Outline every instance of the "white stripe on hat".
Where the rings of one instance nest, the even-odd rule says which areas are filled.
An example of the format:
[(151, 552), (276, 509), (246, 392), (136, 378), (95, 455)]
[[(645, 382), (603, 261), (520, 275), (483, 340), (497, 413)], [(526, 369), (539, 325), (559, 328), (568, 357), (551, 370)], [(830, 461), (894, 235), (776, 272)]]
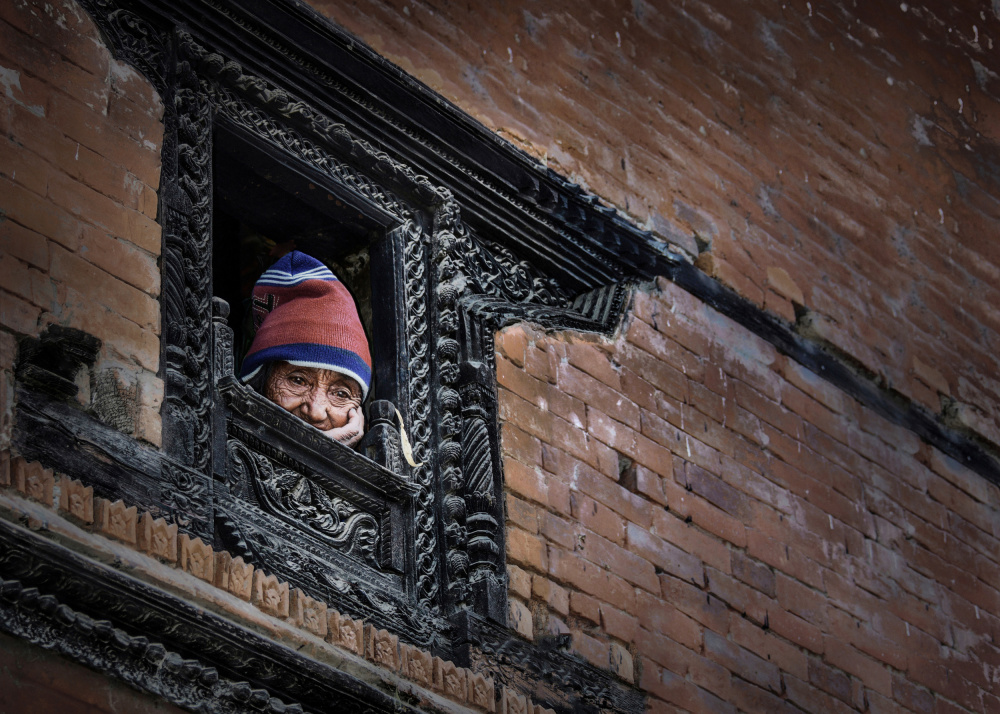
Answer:
[(306, 280), (317, 279), (331, 281), (336, 281), (337, 279), (333, 273), (326, 267), (318, 267), (313, 269), (299, 273), (291, 273), (287, 271), (270, 269), (264, 272), (258, 280), (258, 284), (289, 286), (297, 284)]

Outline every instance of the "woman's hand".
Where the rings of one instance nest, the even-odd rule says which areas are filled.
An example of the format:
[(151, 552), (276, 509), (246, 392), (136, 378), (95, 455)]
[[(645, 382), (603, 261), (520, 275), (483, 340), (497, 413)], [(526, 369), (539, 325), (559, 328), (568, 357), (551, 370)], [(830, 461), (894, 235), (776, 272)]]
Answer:
[(352, 407), (348, 413), (348, 421), (344, 426), (331, 429), (322, 432), (328, 437), (338, 442), (348, 446), (352, 446), (360, 440), (364, 432), (364, 417), (360, 407)]

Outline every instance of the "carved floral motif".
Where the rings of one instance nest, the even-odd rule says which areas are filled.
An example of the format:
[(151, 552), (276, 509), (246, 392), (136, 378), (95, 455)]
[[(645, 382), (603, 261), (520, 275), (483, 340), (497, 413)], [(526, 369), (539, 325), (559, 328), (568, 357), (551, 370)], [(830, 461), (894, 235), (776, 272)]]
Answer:
[(402, 643), (401, 648), (401, 670), (405, 676), (422, 686), (431, 686), (433, 677), (433, 656), (428, 652)]
[(138, 530), (138, 547), (149, 555), (170, 562), (176, 562), (178, 558), (178, 528), (176, 524), (168, 523), (164, 518), (154, 519), (147, 511), (140, 520)]
[(327, 605), (308, 596), (299, 589), (291, 589), (290, 602), (291, 617), (296, 624), (304, 629), (321, 638), (326, 636), (328, 629), (328, 610)]
[(94, 504), (93, 487), (83, 485), (80, 481), (62, 477), (59, 482), (60, 488), (59, 506), (61, 510), (67, 513), (83, 523), (94, 523)]
[(446, 696), (460, 702), (466, 701), (467, 691), (466, 670), (458, 667), (452, 662), (434, 656), (434, 688)]
[(210, 583), (214, 582), (215, 555), (210, 545), (206, 544), (199, 538), (194, 538), (182, 533), (179, 537), (179, 562), (181, 569), (200, 579)]
[(53, 471), (43, 468), (39, 462), (28, 462), (21, 458), (17, 458), (14, 462), (15, 481), (17, 489), (31, 499), (51, 506), (53, 502), (55, 481)]
[(226, 551), (218, 553), (216, 559), (216, 585), (243, 600), (250, 601), (253, 590), (253, 575), (255, 570), (252, 564), (245, 563), (241, 556), (234, 557)]
[(327, 639), (333, 643), (357, 655), (361, 655), (364, 648), (364, 635), (363, 622), (354, 620), (331, 610), (328, 621), (329, 630)]
[(367, 658), (377, 664), (394, 671), (399, 668), (398, 645), (398, 637), (384, 630), (377, 629), (371, 625), (365, 626), (367, 645)]
[(138, 511), (136, 506), (126, 507), (121, 500), (113, 502), (103, 499), (95, 499), (95, 521), (99, 530), (104, 533), (131, 545), (137, 545), (137, 533)]
[(290, 615), (289, 600), (289, 584), (278, 580), (277, 576), (267, 575), (258, 570), (254, 572), (251, 602), (267, 614), (285, 619)]

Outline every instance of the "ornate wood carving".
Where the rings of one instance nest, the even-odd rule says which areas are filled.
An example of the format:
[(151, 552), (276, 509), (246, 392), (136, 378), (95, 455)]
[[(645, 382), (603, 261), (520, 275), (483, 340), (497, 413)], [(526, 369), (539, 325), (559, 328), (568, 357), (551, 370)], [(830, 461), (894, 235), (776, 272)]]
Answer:
[[(450, 617), (468, 610), (502, 624), (506, 618), (502, 482), (493, 363), (493, 332), (512, 320), (530, 320), (546, 326), (613, 330), (628, 290), (616, 287), (598, 289), (623, 275), (608, 252), (580, 238), (584, 230), (606, 231), (606, 220), (581, 220), (568, 230), (560, 217), (575, 214), (570, 201), (546, 180), (526, 181), (520, 168), (505, 179), (468, 158), (479, 151), (462, 136), (441, 135), (433, 121), (423, 126), (384, 97), (404, 97), (378, 66), (368, 70), (384, 96), (356, 80), (357, 58), (347, 37), (323, 32), (293, 4), (211, 0), (82, 0), (116, 54), (147, 76), (165, 99), (165, 133), (162, 168), (164, 452), (155, 452), (101, 426), (67, 402), (71, 389), (45, 393), (26, 371), (19, 373), (17, 448), (93, 487), (95, 496), (112, 502), (122, 498), (150, 512), (150, 543), (153, 517), (166, 516), (181, 528), (179, 564), (202, 578), (207, 572), (196, 556), (214, 543), (240, 564), (242, 594), (252, 574), (268, 573), (302, 591), (295, 597), (329, 603), (355, 623), (363, 621), (413, 644), (450, 654), (457, 642)], [(360, 454), (331, 441), (241, 385), (233, 376), (233, 334), (226, 324), (227, 306), (212, 297), (213, 146), (219, 131), (254, 147), (363, 214), (369, 231), (373, 298), (390, 328), (380, 327), (382, 395), (400, 409), (417, 467), (403, 465), (391, 406), (376, 401)], [(209, 659), (223, 657), (233, 669), (236, 648), (220, 656), (218, 643), (201, 641)], [(131, 624), (151, 633), (166, 631), (162, 621), (134, 617)], [(268, 662), (254, 660), (255, 681), (275, 681)], [(295, 28), (290, 34), (271, 31), (271, 22)], [(336, 64), (316, 47), (336, 49)]]

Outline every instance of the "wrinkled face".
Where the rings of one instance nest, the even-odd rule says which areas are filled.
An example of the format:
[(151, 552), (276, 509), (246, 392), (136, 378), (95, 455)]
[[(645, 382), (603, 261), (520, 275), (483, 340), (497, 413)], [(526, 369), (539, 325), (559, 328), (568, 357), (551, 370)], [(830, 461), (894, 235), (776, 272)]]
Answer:
[(264, 396), (296, 416), (322, 431), (343, 427), (348, 421), (350, 409), (360, 409), (362, 394), (360, 387), (354, 379), (333, 371), (310, 367), (301, 367), (278, 361), (272, 368), (265, 389)]

